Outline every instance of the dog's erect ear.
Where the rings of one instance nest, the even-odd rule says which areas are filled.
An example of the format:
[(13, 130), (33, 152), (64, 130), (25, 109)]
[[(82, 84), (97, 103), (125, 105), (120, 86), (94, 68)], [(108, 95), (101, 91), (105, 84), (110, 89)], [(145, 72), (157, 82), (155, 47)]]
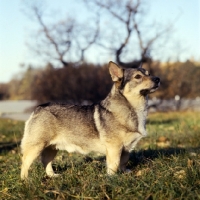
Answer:
[(115, 63), (111, 61), (109, 63), (109, 71), (111, 75), (111, 77), (114, 82), (119, 81), (123, 78), (123, 69), (122, 69)]
[(143, 63), (141, 62), (138, 68), (142, 68)]

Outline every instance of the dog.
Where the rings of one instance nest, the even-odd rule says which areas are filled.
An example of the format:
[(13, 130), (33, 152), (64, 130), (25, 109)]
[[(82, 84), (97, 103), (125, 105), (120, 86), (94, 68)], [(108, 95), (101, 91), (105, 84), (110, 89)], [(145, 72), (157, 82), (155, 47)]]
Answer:
[(147, 95), (157, 90), (160, 84), (160, 78), (149, 75), (148, 71), (141, 67), (124, 69), (120, 67), (115, 63), (110, 60), (108, 68), (113, 82), (111, 90), (107, 97), (103, 100), (96, 104), (84, 106), (53, 103), (46, 103), (37, 107), (25, 124), (24, 135), (22, 139), (21, 146), (22, 154), (21, 179), (27, 179), (30, 166), (35, 159), (40, 155), (47, 175), (51, 177), (58, 176), (54, 172), (52, 166), (52, 162), (58, 150), (66, 150), (69, 152), (78, 152), (82, 154), (86, 154), (90, 152), (98, 152), (106, 155), (107, 173), (109, 175), (116, 173), (118, 169), (123, 172), (127, 171), (126, 166), (129, 159), (129, 152), (134, 149), (139, 140), (147, 135), (145, 125), (147, 114)]

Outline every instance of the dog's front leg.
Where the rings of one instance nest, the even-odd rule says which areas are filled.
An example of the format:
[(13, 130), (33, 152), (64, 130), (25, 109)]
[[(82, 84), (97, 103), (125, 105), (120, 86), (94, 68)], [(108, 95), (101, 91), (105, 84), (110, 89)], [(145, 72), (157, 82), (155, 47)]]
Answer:
[(108, 175), (112, 175), (116, 173), (120, 165), (120, 160), (122, 149), (121, 147), (117, 146), (109, 146), (106, 150), (106, 157), (107, 169), (107, 173)]

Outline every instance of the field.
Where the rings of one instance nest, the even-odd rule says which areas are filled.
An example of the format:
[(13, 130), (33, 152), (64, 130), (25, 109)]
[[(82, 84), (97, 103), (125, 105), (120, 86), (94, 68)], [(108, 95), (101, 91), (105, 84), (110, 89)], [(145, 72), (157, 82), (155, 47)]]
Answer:
[(100, 155), (92, 155), (84, 156), (77, 154), (69, 154), (66, 152), (60, 152), (57, 156), (54, 165), (55, 170), (62, 175), (58, 178), (50, 178), (46, 177), (41, 163), (37, 161), (32, 165), (30, 172), (30, 180), (27, 182), (21, 181), (19, 176), (20, 172), (20, 149), (19, 151), (20, 140), (22, 136), (24, 123), (5, 119), (0, 119), (0, 199), (26, 199), (30, 200), (35, 199), (112, 199), (126, 200), (143, 199), (149, 200), (168, 199), (200, 199), (200, 113), (184, 112), (172, 112), (170, 113), (155, 113), (149, 115), (147, 124), (148, 136), (140, 141), (135, 151), (131, 153), (131, 157), (128, 166), (133, 171), (128, 174), (123, 174), (119, 173), (110, 177), (106, 175), (105, 157)]

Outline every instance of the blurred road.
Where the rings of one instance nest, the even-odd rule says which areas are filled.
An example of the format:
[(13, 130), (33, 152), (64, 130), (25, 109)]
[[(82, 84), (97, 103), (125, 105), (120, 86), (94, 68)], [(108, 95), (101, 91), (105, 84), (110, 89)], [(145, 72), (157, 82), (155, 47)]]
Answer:
[(30, 115), (34, 107), (37, 103), (36, 101), (22, 100), (18, 101), (12, 100), (8, 100), (10, 101), (0, 101), (0, 118), (6, 118), (13, 119), (17, 120), (26, 121)]

